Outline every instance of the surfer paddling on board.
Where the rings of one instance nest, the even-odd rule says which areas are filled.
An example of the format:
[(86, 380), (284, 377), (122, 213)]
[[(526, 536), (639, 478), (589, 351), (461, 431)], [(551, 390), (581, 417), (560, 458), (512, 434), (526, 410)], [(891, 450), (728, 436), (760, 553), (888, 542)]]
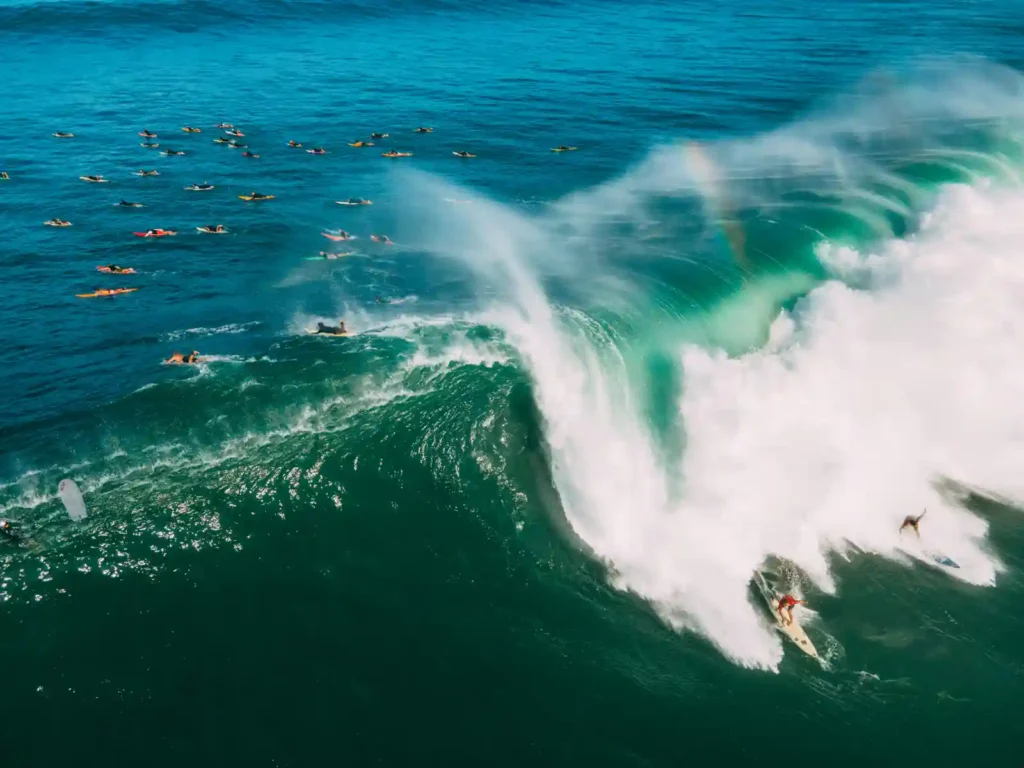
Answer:
[(186, 365), (200, 363), (199, 353), (195, 350), (189, 354), (185, 354), (176, 352), (172, 354), (171, 358), (165, 361), (165, 364), (184, 364)]
[(337, 327), (328, 326), (321, 322), (317, 322), (317, 329), (313, 332), (317, 334), (336, 335), (347, 335), (347, 330), (343, 320), (339, 320)]
[[(784, 625), (792, 625), (794, 620), (792, 614), (792, 610), (796, 605), (801, 604), (806, 605), (806, 602), (795, 598), (791, 594), (786, 594), (778, 601), (777, 611), (781, 620)], [(782, 613), (786, 610), (786, 614)]]
[(902, 534), (905, 529), (910, 528), (920, 537), (919, 527), (919, 523), (926, 513), (926, 508), (921, 515), (915, 517), (913, 516), (906, 516), (898, 531)]

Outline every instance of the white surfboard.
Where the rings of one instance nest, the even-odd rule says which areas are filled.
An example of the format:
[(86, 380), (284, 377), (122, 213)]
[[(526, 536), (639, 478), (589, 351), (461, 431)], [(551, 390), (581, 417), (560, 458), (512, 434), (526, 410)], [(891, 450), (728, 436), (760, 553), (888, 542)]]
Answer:
[(58, 494), (62, 501), (71, 519), (75, 521), (80, 521), (86, 518), (86, 510), (82, 494), (76, 483), (70, 479), (64, 479), (59, 483)]
[(932, 560), (939, 565), (949, 568), (959, 569), (960, 567), (958, 563), (943, 553), (931, 550), (924, 550), (924, 553)]
[(778, 603), (781, 598), (769, 585), (762, 574), (755, 573), (755, 583), (768, 605), (777, 628), (805, 653), (814, 658), (818, 658), (818, 652), (803, 628), (795, 618), (791, 624), (783, 624), (778, 611)]

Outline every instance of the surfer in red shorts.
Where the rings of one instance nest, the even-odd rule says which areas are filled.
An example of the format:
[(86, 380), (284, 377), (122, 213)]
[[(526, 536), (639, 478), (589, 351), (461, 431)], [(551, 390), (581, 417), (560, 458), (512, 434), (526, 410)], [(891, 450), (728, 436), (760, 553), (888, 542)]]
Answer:
[[(789, 594), (785, 594), (779, 601), (777, 608), (780, 618), (784, 625), (791, 625), (793, 622), (792, 610), (796, 605), (801, 604), (806, 605), (806, 602), (795, 598)], [(786, 614), (782, 614), (785, 609)]]

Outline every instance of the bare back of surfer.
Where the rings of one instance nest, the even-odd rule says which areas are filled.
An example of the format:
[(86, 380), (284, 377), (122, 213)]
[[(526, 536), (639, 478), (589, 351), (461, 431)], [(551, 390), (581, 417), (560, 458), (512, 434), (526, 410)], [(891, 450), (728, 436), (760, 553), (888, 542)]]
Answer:
[(927, 512), (926, 508), (921, 515), (915, 517), (913, 516), (906, 516), (901, 525), (899, 531), (902, 534), (905, 529), (910, 528), (914, 531), (917, 536), (920, 537), (919, 524), (921, 520)]

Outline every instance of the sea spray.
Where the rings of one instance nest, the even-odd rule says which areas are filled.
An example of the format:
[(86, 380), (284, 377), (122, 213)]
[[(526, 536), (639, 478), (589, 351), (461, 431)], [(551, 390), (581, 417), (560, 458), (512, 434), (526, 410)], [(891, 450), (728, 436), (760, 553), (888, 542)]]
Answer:
[[(920, 158), (945, 145), (943, 125), (995, 116), (963, 89), (977, 84), (974, 72), (947, 92), (915, 84), (903, 111), (885, 121), (889, 93), (863, 106), (862, 117), (815, 118), (768, 136), (715, 147), (733, 206), (746, 205), (752, 226), (768, 214), (806, 232), (819, 283), (809, 282), (805, 254), (767, 253), (768, 259), (733, 266), (753, 276), (745, 285), (723, 278), (722, 296), (693, 313), (662, 312), (640, 286), (642, 246), (608, 234), (607, 221), (648, 221), (661, 196), (701, 196), (700, 179), (687, 174), (684, 149), (665, 147), (628, 175), (531, 219), (484, 199), (420, 222), (431, 250), (466, 261), (497, 304), (499, 322), (529, 371), (545, 426), (552, 474), (572, 530), (608, 565), (614, 583), (648, 598), (668, 622), (703, 633), (731, 659), (748, 666), (775, 668), (783, 648), (748, 595), (751, 573), (772, 556), (789, 559), (824, 592), (836, 592), (828, 555), (849, 546), (909, 563), (897, 528), (907, 511), (933, 509), (922, 535), (964, 566), (954, 575), (976, 584), (994, 584), (1001, 563), (981, 545), (987, 525), (939, 492), (938, 483), (950, 479), (1024, 499), (1018, 469), (1024, 459), (1024, 419), (1013, 410), (1024, 394), (1024, 373), (1012, 363), (1024, 337), (1024, 271), (1016, 252), (1024, 206), (1024, 192), (985, 184), (945, 186), (922, 176)], [(650, 419), (634, 350), (647, 347), (678, 363), (682, 384), (676, 407), (685, 445), (677, 462), (669, 462)], [(694, 316), (711, 325), (732, 303), (741, 305), (775, 274), (790, 275), (793, 292), (762, 312), (756, 344), (727, 352), (692, 331)], [(425, 198), (471, 196), (420, 178)], [(1007, 127), (998, 121), (985, 127), (986, 141), (1003, 146)], [(946, 159), (943, 168), (969, 183), (976, 174)], [(696, 261), (719, 258), (682, 239)], [(904, 131), (908, 117), (928, 125), (923, 135)], [(590, 298), (590, 305), (568, 309), (565, 295)], [(690, 226), (668, 217), (659, 224), (669, 231)], [(621, 287), (623, 293), (604, 305), (594, 300)], [(570, 271), (577, 275), (570, 293), (560, 283)], [(1005, 87), (996, 109), (1006, 108), (1011, 94)], [(740, 158), (754, 172), (738, 175)], [(756, 256), (758, 237), (744, 239)], [(604, 267), (615, 272), (615, 280), (602, 280)]]

